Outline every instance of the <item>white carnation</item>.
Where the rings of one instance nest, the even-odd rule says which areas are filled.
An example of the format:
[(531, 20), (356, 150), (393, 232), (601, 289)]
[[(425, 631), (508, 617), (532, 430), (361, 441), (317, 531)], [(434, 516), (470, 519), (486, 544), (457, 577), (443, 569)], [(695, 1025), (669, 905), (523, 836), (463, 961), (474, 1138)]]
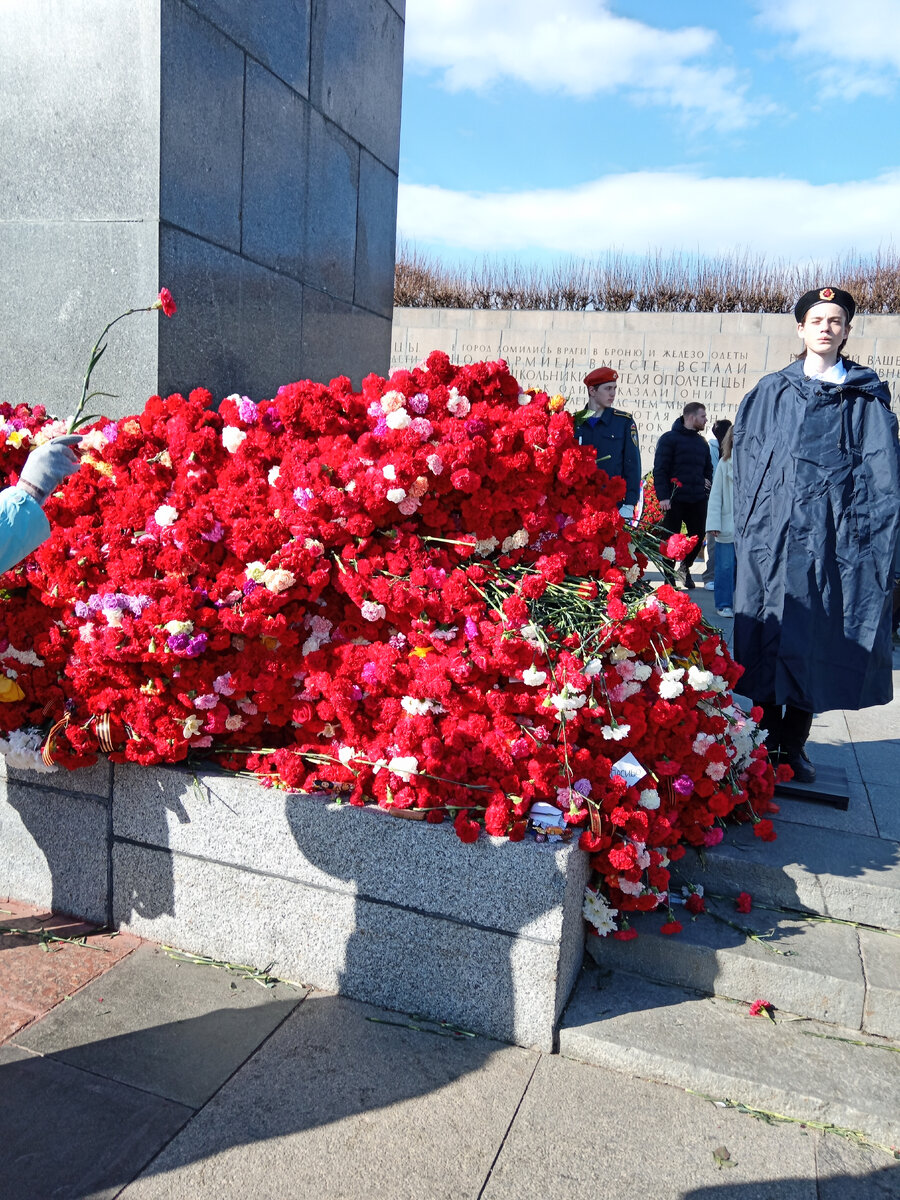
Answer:
[(287, 590), (294, 585), (296, 581), (295, 577), (291, 572), (281, 568), (266, 570), (263, 577), (263, 582), (267, 590), (277, 594)]
[(165, 628), (168, 633), (173, 635), (182, 634), (189, 634), (193, 632), (194, 626), (192, 621), (182, 621), (173, 619), (166, 623)]
[(407, 494), (404, 488), (392, 488), (387, 491), (386, 497), (389, 502), (398, 504), (407, 498)]
[(280, 465), (277, 464), (270, 468), (267, 476), (269, 485), (272, 486), (276, 483), (280, 475)]
[(709, 691), (713, 680), (713, 676), (711, 672), (697, 668), (695, 665), (691, 665), (688, 671), (688, 677), (687, 682), (692, 689), (699, 692)]
[(401, 757), (395, 756), (387, 763), (387, 769), (391, 772), (397, 775), (405, 782), (409, 782), (418, 769), (418, 761), (416, 757), (412, 756)]
[(546, 681), (547, 673), (539, 670), (533, 665), (525, 670), (522, 677), (524, 683), (528, 686), (536, 687), (540, 686)]
[(411, 424), (411, 419), (408, 413), (405, 409), (400, 409), (391, 412), (386, 416), (385, 421), (389, 429), (398, 430), (406, 428)]
[(656, 789), (649, 788), (641, 791), (639, 797), (639, 805), (644, 808), (650, 810), (657, 810), (660, 806), (660, 796)]
[(382, 604), (371, 601), (364, 601), (360, 609), (362, 617), (366, 620), (374, 622), (384, 618), (386, 614), (386, 609)]
[(156, 511), (154, 515), (154, 519), (158, 525), (164, 527), (171, 526), (178, 519), (179, 513), (174, 507), (167, 505), (162, 505)]
[(30, 770), (42, 773), (51, 773), (57, 771), (57, 766), (46, 764), (41, 755), (41, 748), (44, 738), (43, 732), (35, 728), (12, 730), (7, 739), (0, 737), (0, 753), (5, 757), (7, 767), (22, 770)]
[(395, 481), (397, 477), (396, 474), (396, 469), (394, 465), (390, 463), (383, 467), (382, 472), (384, 478), (390, 481)]
[(236, 452), (246, 438), (246, 432), (232, 426), (225, 426), (222, 431), (222, 439), (224, 447), (231, 453)]
[(398, 411), (404, 408), (406, 401), (405, 396), (398, 391), (394, 390), (386, 393), (381, 397), (381, 403), (382, 411), (386, 414), (390, 414)]
[(599, 936), (604, 937), (616, 929), (614, 917), (618, 915), (618, 910), (611, 908), (600, 894), (590, 889), (586, 889), (584, 898), (583, 913), (586, 920), (596, 929)]

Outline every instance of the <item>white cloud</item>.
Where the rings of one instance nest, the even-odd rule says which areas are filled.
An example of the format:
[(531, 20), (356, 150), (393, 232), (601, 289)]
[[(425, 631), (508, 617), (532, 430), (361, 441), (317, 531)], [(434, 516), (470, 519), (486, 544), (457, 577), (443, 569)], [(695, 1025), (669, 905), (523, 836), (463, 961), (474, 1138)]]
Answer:
[(715, 31), (697, 25), (668, 31), (612, 13), (606, 0), (556, 0), (552, 5), (543, 0), (407, 0), (406, 60), (409, 65), (442, 71), (444, 84), (449, 90), (482, 89), (505, 78), (540, 92), (561, 92), (581, 98), (624, 90), (633, 100), (672, 107), (698, 122), (732, 130), (749, 124), (760, 115), (760, 107), (749, 108), (744, 95), (746, 87), (733, 67), (715, 61), (728, 56)]
[(855, 0), (852, 7), (840, 5), (831, 7), (808, 0), (757, 0), (761, 21), (769, 30), (789, 36), (788, 51), (803, 60), (807, 72), (817, 78), (828, 96), (838, 95), (849, 100), (862, 93), (884, 94), (891, 91), (900, 73), (900, 3), (896, 0)]
[(851, 251), (869, 253), (891, 244), (900, 204), (900, 170), (870, 180), (818, 185), (804, 180), (760, 177), (705, 177), (689, 172), (644, 171), (605, 177), (577, 187), (501, 193), (458, 192), (435, 186), (400, 184), (398, 222), (400, 235), (416, 242), (487, 254), (518, 254), (543, 252), (592, 258), (612, 250), (643, 255), (648, 249), (677, 250), (708, 255), (744, 250), (792, 259), (833, 257)]

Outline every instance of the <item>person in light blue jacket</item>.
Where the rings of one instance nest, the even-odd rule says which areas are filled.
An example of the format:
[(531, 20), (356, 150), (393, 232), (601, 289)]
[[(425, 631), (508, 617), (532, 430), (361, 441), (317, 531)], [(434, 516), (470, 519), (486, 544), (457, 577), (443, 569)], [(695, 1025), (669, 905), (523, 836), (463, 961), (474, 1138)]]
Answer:
[(43, 543), (50, 534), (50, 525), (43, 511), (43, 505), (62, 480), (76, 471), (80, 464), (71, 448), (82, 440), (79, 435), (67, 435), (55, 439), (39, 447), (29, 455), (17, 484), (0, 491), (0, 573), (7, 571)]
[(736, 567), (734, 543), (733, 464), (732, 460), (733, 430), (730, 426), (722, 440), (720, 451), (720, 459), (716, 467), (707, 510), (707, 539), (715, 544), (714, 596), (717, 615), (725, 617), (733, 617), (734, 590)]

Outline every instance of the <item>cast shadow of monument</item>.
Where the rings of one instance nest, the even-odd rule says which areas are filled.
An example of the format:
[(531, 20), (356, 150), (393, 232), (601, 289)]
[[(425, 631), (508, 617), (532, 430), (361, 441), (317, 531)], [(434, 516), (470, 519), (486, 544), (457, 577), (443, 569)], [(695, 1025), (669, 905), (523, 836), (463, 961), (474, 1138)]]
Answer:
[[(560, 869), (528, 872), (531, 855), (552, 856), (554, 847), (481, 840), (463, 847), (450, 827), (398, 819), (377, 809), (352, 810), (306, 797), (289, 797), (286, 804), (287, 824), (304, 858), (346, 895), (355, 897), (354, 919), (334, 986), (340, 993), (404, 1012), (426, 1010), (429, 1017), (477, 1030), (499, 1040), (529, 1044), (538, 1043), (537, 1024), (547, 1031), (553, 1019), (546, 1014), (546, 994), (569, 969), (558, 953), (566, 941), (553, 933), (551, 911), (564, 900)], [(581, 947), (580, 896), (575, 922)], [(535, 996), (529, 997), (528, 978), (533, 979)]]
[[(225, 1009), (69, 1048), (41, 1059), (128, 1085), (108, 1100), (112, 1124), (145, 1121), (147, 1139), (127, 1155), (112, 1138), (100, 1138), (102, 1152), (83, 1161), (84, 1178), (76, 1182), (63, 1140), (60, 1170), (79, 1196), (99, 1187), (123, 1186), (142, 1172), (149, 1179), (216, 1156), (219, 1166), (229, 1151), (316, 1129), (380, 1110), (391, 1110), (391, 1121), (411, 1133), (423, 1118), (423, 1099), (481, 1071), (528, 1023), (534, 998), (528, 995), (529, 972), (534, 972), (534, 991), (550, 989), (553, 1008), (560, 964), (550, 937), (541, 933), (541, 921), (563, 894), (554, 877), (559, 874), (552, 847), (487, 842), (461, 847), (452, 829), (412, 825), (383, 813), (334, 806), (314, 797), (286, 797), (287, 828), (313, 870), (305, 883), (292, 883), (309, 924), (278, 918), (278, 934), (315, 942), (320, 964), (331, 953), (337, 995), (316, 992), (301, 1001), (275, 999), (280, 1025), (222, 1089), (196, 1096), (189, 1046), (226, 1047), (242, 1041), (241, 1026), (248, 1014)], [(63, 1106), (51, 1124), (66, 1129), (64, 1095), (32, 1060), (1, 1063), (0, 1085), (18, 1115), (3, 1140), (21, 1156), (31, 1154), (37, 1131), (47, 1126), (47, 1093)], [(158, 1111), (130, 1116), (134, 1087), (183, 1108), (159, 1116)], [(523, 863), (534, 853), (547, 855), (555, 869), (543, 872), (543, 885), (522, 876)], [(146, 898), (138, 878), (130, 901), (153, 913), (160, 908), (155, 890)], [(183, 1088), (156, 1073), (161, 1058), (174, 1062), (185, 1081)], [(164, 797), (150, 822), (162, 833), (173, 801)], [(190, 891), (177, 891), (165, 900), (171, 907), (190, 902)], [(456, 1033), (447, 1025), (483, 1031), (475, 1038)], [(523, 1091), (533, 1059), (521, 1061)], [(404, 1015), (425, 1008), (433, 1022)], [(502, 895), (506, 921), (495, 911), (497, 895)], [(215, 780), (205, 782), (214, 797)]]
[[(5, 1101), (0, 1127), (5, 1152), (0, 1158), (0, 1195), (11, 1200), (31, 1200), (36, 1196), (79, 1197), (121, 1188), (137, 1177), (158, 1177), (200, 1161), (216, 1159), (212, 1175), (197, 1180), (200, 1195), (221, 1195), (222, 1180), (244, 1178), (256, 1189), (270, 1167), (265, 1151), (242, 1159), (228, 1153), (319, 1129), (379, 1110), (390, 1110), (391, 1138), (419, 1140), (420, 1106), (402, 1108), (481, 1070), (503, 1046), (485, 1039), (450, 1039), (391, 1023), (383, 1012), (335, 995), (315, 995), (273, 1001), (275, 1030), (266, 1041), (258, 1031), (248, 1059), (228, 1062), (214, 1082), (203, 1079), (202, 1054), (247, 1041), (247, 1025), (255, 1022), (253, 1011), (224, 1009), (35, 1056), (11, 1047), (0, 1050), (0, 1079)], [(360, 1127), (352, 1123), (329, 1143), (329, 1155), (317, 1141), (277, 1155), (291, 1159), (291, 1195), (312, 1195), (343, 1168), (333, 1149), (345, 1143), (350, 1160)], [(531, 1065), (520, 1081), (524, 1091)]]
[[(158, 766), (160, 803), (141, 805), (140, 841), (145, 844), (144, 853), (152, 855), (152, 868), (128, 844), (127, 838), (117, 842), (112, 836), (115, 800), (83, 792), (65, 792), (69, 771), (45, 777), (28, 778), (28, 787), (15, 786), (17, 778), (7, 788), (6, 803), (14, 810), (46, 864), (50, 893), (33, 902), (47, 904), (52, 912), (78, 917), (99, 925), (117, 925), (136, 916), (150, 920), (176, 910), (167, 813), (172, 811), (180, 824), (189, 824), (190, 817), (179, 794), (180, 786), (170, 787), (166, 779), (178, 780), (178, 774)], [(43, 872), (33, 862), (31, 885)], [(123, 871), (121, 859), (128, 858), (127, 869)]]

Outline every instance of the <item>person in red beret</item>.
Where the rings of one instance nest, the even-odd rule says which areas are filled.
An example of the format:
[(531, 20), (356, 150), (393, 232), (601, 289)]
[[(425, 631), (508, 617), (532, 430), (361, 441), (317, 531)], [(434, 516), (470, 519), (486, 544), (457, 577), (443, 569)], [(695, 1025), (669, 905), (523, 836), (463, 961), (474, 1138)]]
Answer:
[(626, 483), (625, 499), (619, 510), (625, 518), (632, 518), (639, 495), (641, 478), (641, 462), (637, 429), (632, 415), (626, 411), (613, 407), (616, 395), (618, 374), (614, 369), (604, 366), (592, 370), (584, 379), (588, 396), (587, 406), (576, 419), (576, 436), (581, 444), (594, 447), (597, 455), (597, 466), (609, 475), (623, 477)]

